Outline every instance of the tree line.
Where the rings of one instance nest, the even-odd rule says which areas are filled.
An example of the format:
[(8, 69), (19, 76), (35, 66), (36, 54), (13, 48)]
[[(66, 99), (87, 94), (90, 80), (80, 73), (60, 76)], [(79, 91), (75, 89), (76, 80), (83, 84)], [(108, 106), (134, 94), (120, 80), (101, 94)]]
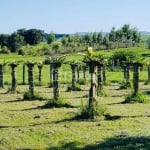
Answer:
[(43, 51), (45, 52), (41, 54), (62, 53), (68, 53), (74, 51), (81, 51), (87, 49), (88, 46), (92, 46), (95, 50), (108, 49), (112, 49), (119, 48), (136, 46), (140, 41), (140, 33), (137, 28), (132, 28), (129, 24), (125, 24), (124, 26), (119, 29), (112, 27), (111, 31), (108, 33), (98, 32), (90, 33), (82, 34), (84, 35), (78, 34), (64, 34), (59, 35), (52, 32), (48, 34), (44, 33), (44, 31), (43, 30), (35, 29), (28, 29), (30, 30), (23, 29), (19, 29), (15, 32), (9, 35), (7, 34), (0, 34), (0, 52), (3, 53), (13, 52), (17, 52), (20, 54), (24, 53), (29, 50), (30, 48), (32, 52), (32, 47), (30, 46), (35, 46), (35, 47), (42, 42), (46, 44), (41, 48), (42, 53)]

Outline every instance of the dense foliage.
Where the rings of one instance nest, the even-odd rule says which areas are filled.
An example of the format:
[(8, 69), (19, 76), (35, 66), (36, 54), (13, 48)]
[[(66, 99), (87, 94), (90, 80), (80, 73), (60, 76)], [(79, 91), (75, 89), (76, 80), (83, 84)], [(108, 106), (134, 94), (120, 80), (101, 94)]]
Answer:
[(35, 29), (28, 29), (30, 30), (23, 29), (19, 29), (15, 32), (9, 35), (7, 34), (0, 34), (0, 53), (4, 53), (15, 52), (22, 55), (27, 54), (33, 54), (48, 55), (56, 53), (66, 53), (80, 51), (86, 50), (87, 46), (92, 46), (94, 50), (108, 49), (112, 49), (126, 47), (131, 47), (136, 45), (139, 44), (140, 40), (140, 32), (135, 28), (130, 27), (130, 25), (126, 24), (121, 28), (116, 30), (114, 26), (109, 33), (100, 32), (77, 34), (63, 34), (59, 35), (52, 32), (50, 34), (44, 33), (44, 31), (43, 30)]

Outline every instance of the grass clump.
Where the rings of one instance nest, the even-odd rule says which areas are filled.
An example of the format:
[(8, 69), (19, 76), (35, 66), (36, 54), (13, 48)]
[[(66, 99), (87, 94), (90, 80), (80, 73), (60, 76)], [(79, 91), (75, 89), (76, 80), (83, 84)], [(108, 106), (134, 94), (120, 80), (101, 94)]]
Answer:
[(29, 91), (25, 92), (23, 96), (23, 100), (43, 100), (43, 97), (38, 94), (40, 93), (34, 92), (34, 95), (31, 95), (33, 94)]
[(119, 89), (121, 90), (122, 89), (126, 89), (131, 88), (131, 82), (124, 82), (124, 81), (120, 83), (120, 85)]
[(97, 93), (99, 97), (100, 96), (107, 97), (108, 95), (104, 89), (101, 90), (97, 92), (99, 93)]
[(73, 107), (71, 105), (67, 103), (65, 99), (63, 97), (59, 97), (56, 101), (56, 99), (52, 99), (48, 100), (44, 106), (42, 107), (45, 108), (53, 108), (56, 107), (54, 108), (68, 107)]
[(82, 85), (86, 85), (86, 81), (83, 79), (79, 79), (78, 84)]
[(80, 85), (78, 84), (76, 84), (75, 87), (73, 87), (70, 85), (69, 84), (66, 91), (68, 92), (73, 91), (81, 91), (82, 90)]
[(94, 119), (96, 117), (100, 116), (104, 116), (104, 117), (108, 115), (109, 113), (107, 111), (106, 107), (103, 105), (98, 104), (98, 102), (96, 102), (95, 106), (91, 107), (88, 106), (88, 104), (84, 105), (82, 100), (81, 102), (82, 106), (81, 104), (79, 115), (78, 113), (77, 118), (82, 119)]
[(12, 90), (12, 88), (10, 87), (8, 87), (8, 91), (7, 89), (6, 94), (16, 94), (21, 93), (16, 89), (17, 90)]
[(48, 85), (48, 88), (52, 88), (53, 87), (53, 83), (50, 82)]
[(127, 95), (125, 98), (124, 104), (125, 103), (132, 103), (136, 102), (141, 103), (147, 103), (149, 100), (148, 96), (144, 93), (136, 93), (138, 94), (132, 93), (131, 95)]

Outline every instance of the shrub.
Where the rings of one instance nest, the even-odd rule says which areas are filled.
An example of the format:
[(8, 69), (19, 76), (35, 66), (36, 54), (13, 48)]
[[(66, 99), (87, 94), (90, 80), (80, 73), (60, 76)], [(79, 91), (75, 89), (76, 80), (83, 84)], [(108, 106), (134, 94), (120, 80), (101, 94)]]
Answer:
[(83, 85), (87, 84), (86, 83), (84, 79), (79, 79), (78, 84)]
[(75, 87), (72, 87), (70, 84), (67, 88), (67, 92), (72, 91), (81, 91), (81, 86), (78, 84), (76, 84)]
[(73, 107), (71, 105), (67, 103), (65, 99), (63, 97), (59, 97), (57, 100), (53, 99), (48, 100), (48, 102), (46, 102), (46, 104), (42, 107), (45, 108), (50, 108), (57, 107), (55, 108), (66, 107)]
[(104, 96), (104, 97), (108, 96), (108, 95), (104, 89), (103, 89), (99, 91), (98, 92), (98, 96)]
[(48, 87), (51, 88), (53, 87), (53, 83), (51, 82), (49, 82)]
[(136, 93), (138, 94), (132, 93), (131, 95), (127, 95), (125, 98), (124, 104), (125, 103), (133, 103), (134, 102), (145, 103), (149, 101), (148, 96), (144, 93)]
[(97, 103), (96, 104), (94, 107), (89, 108), (88, 104), (84, 105), (83, 102), (84, 101), (81, 101), (82, 105), (81, 104), (79, 115), (78, 113), (77, 118), (82, 119), (93, 119), (93, 117), (102, 116), (108, 115), (108, 113), (106, 107), (103, 105), (101, 105)]
[(43, 100), (43, 97), (40, 96), (39, 93), (35, 92), (37, 93), (34, 93), (34, 95), (30, 94), (32, 93), (28, 91), (26, 92), (25, 92), (23, 96), (23, 100)]
[(123, 82), (125, 81), (121, 82), (119, 90), (120, 89), (126, 89), (131, 88), (131, 82)]

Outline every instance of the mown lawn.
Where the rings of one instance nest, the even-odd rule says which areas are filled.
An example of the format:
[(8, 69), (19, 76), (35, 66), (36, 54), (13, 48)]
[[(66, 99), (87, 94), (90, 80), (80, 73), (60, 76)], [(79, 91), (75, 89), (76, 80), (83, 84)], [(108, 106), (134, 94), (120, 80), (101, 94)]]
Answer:
[[(66, 92), (67, 85), (61, 84), (61, 95), (75, 108), (59, 108), (43, 109), (38, 106), (43, 106), (47, 100), (39, 101), (36, 100), (32, 101), (23, 101), (22, 96), (25, 90), (28, 89), (28, 85), (19, 85), (18, 88), (19, 94), (6, 94), (7, 88), (0, 90), (0, 149), (46, 149), (71, 149), (123, 149), (127, 148), (132, 149), (141, 149), (139, 148), (150, 149), (150, 129), (150, 103), (142, 104), (143, 103), (127, 104), (120, 103), (123, 101), (126, 94), (131, 92), (131, 90), (118, 90), (120, 84), (116, 83), (112, 83), (108, 86), (103, 87), (107, 93), (107, 97), (101, 97), (97, 98), (97, 99), (101, 105), (106, 105), (108, 111), (111, 115), (111, 119), (105, 119), (104, 117), (100, 117), (95, 120), (77, 120), (73, 119), (77, 114), (80, 110), (81, 100), (85, 103), (87, 102), (88, 98), (82, 98), (88, 94), (88, 85), (83, 85), (82, 88), (83, 91), (79, 92)], [(46, 98), (44, 99), (48, 99), (52, 98), (52, 88), (48, 88), (45, 86), (37, 87), (34, 89)], [(140, 89), (143, 91), (149, 91), (149, 85), (145, 85), (142, 83), (140, 83)]]
[[(49, 66), (47, 65), (43, 67), (42, 76), (42, 86), (38, 86), (38, 70), (36, 65), (34, 68), (34, 75), (35, 91), (45, 99), (41, 101), (36, 100), (32, 101), (23, 101), (22, 99), (24, 92), (28, 90), (28, 85), (21, 85), (22, 81), (22, 66), (21, 62), (16, 71), (17, 79), (18, 81), (17, 94), (8, 94), (7, 91), (11, 85), (11, 72), (10, 68), (7, 64), (4, 69), (4, 82), (5, 84), (4, 89), (0, 89), (0, 149), (5, 150), (5, 149), (16, 150), (34, 149), (59, 150), (87, 150), (98, 149), (102, 150), (123, 149), (150, 149), (150, 103), (146, 103), (122, 104), (126, 95), (132, 92), (132, 89), (124, 90), (119, 90), (120, 84), (123, 80), (123, 74), (122, 70), (112, 72), (107, 70), (106, 77), (107, 75), (107, 86), (103, 86), (107, 96), (105, 97), (97, 97), (97, 99), (101, 105), (105, 105), (111, 116), (110, 118), (99, 117), (94, 120), (76, 120), (75, 116), (80, 112), (81, 102), (86, 103), (88, 99), (89, 82), (85, 85), (81, 85), (82, 91), (76, 92), (66, 92), (67, 87), (71, 80), (71, 70), (69, 65), (62, 65), (59, 76), (60, 86), (60, 95), (65, 98), (67, 102), (74, 106), (73, 108), (57, 108), (45, 109), (41, 107), (50, 99), (53, 97), (53, 88), (48, 88), (49, 78)], [(147, 69), (145, 66), (144, 70), (140, 72), (140, 90), (149, 94), (150, 89), (150, 85), (144, 85), (144, 82), (147, 81)], [(8, 56), (1, 56), (0, 59), (9, 61), (16, 60), (22, 61), (25, 58), (15, 55), (10, 55)], [(133, 48), (139, 53), (148, 55), (150, 51), (140, 48)], [(66, 57), (68, 61), (75, 59), (81, 59), (81, 56), (75, 55)], [(43, 57), (30, 57), (27, 59), (38, 60), (43, 60)], [(27, 67), (26, 70), (26, 84), (28, 79), (27, 74)], [(89, 81), (89, 74), (87, 70), (87, 81)], [(79, 77), (83, 78), (82, 70)], [(130, 76), (132, 81), (132, 70)]]

